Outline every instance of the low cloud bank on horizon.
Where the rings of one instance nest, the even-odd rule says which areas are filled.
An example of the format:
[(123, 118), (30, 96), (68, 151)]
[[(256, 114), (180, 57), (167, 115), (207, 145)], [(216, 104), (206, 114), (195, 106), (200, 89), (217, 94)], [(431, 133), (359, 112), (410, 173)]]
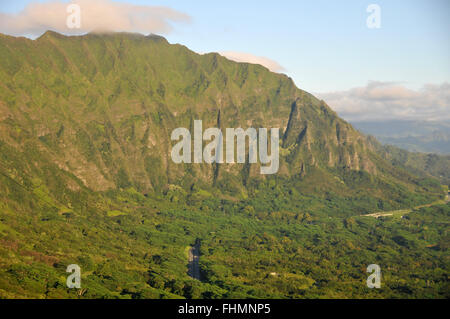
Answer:
[(238, 62), (243, 62), (255, 64), (259, 64), (269, 69), (270, 71), (279, 73), (286, 70), (285, 68), (275, 61), (265, 57), (257, 56), (247, 53), (231, 51), (225, 51), (223, 52), (219, 52), (219, 54), (233, 61)]
[[(192, 19), (188, 15), (168, 7), (160, 6), (134, 5), (106, 0), (78, 0), (69, 3), (58, 1), (54, 1), (42, 3), (34, 2), (28, 4), (22, 11), (17, 14), (10, 14), (0, 13), (0, 32), (15, 36), (39, 36), (48, 30), (52, 30), (65, 34), (81, 34), (94, 31), (112, 31), (137, 32), (146, 34), (151, 33), (155, 33), (168, 34), (172, 29), (172, 23), (176, 22), (187, 23)], [(67, 6), (71, 3), (80, 5), (81, 13), (81, 27), (72, 29), (66, 25), (67, 18), (71, 14), (67, 12)]]
[(424, 85), (420, 90), (411, 90), (397, 83), (371, 81), (364, 87), (358, 87), (343, 91), (316, 94), (317, 97), (322, 99), (334, 110), (347, 121), (398, 120), (450, 121), (450, 84), (446, 82), (441, 84), (430, 84)]

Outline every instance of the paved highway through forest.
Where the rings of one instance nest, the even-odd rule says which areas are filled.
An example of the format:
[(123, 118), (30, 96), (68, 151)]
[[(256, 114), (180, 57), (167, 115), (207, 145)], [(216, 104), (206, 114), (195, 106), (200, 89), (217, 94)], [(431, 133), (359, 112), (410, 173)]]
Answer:
[(188, 274), (193, 278), (199, 280), (201, 280), (200, 269), (199, 263), (200, 251), (200, 242), (197, 238), (195, 245), (191, 247), (190, 246), (188, 260), (189, 261), (188, 268)]

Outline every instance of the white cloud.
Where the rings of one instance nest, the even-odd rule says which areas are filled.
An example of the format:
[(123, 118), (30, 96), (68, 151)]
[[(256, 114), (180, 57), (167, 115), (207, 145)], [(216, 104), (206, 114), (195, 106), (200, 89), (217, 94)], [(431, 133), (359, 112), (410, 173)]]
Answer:
[(450, 84), (446, 82), (439, 85), (429, 84), (424, 86), (418, 90), (411, 90), (399, 84), (390, 82), (374, 82), (369, 82), (367, 86), (355, 88), (345, 91), (332, 92), (328, 93), (320, 93), (315, 95), (323, 100), (342, 117), (350, 121), (365, 120), (384, 120), (388, 119), (405, 120), (450, 120)]
[[(37, 36), (48, 30), (51, 30), (66, 34), (80, 34), (93, 31), (113, 31), (136, 32), (147, 34), (150, 33), (167, 33), (171, 31), (173, 22), (190, 22), (190, 17), (185, 14), (167, 7), (157, 6), (135, 5), (111, 1), (112, 0), (77, 0), (69, 3), (60, 1), (54, 1), (42, 3), (36, 2), (29, 3), (22, 11), (17, 14), (8, 14), (0, 13), (0, 32), (12, 35), (22, 35)], [(67, 27), (66, 22), (70, 13), (67, 13), (67, 8), (70, 3), (79, 4), (81, 11), (81, 29), (71, 29)]]
[(223, 56), (233, 61), (238, 62), (243, 62), (255, 64), (259, 64), (267, 68), (273, 72), (281, 72), (286, 70), (282, 66), (275, 61), (268, 58), (257, 56), (247, 53), (238, 52), (230, 51), (226, 51), (224, 52), (218, 52)]

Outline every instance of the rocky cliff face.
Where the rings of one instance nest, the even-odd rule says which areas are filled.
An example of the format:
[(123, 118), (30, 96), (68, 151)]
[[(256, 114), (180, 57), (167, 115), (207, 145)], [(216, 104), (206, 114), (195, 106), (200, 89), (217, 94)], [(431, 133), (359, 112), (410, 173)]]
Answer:
[[(211, 188), (221, 181), (243, 188), (250, 180), (267, 178), (259, 174), (259, 164), (174, 164), (170, 157), (172, 130), (178, 127), (192, 128), (194, 120), (203, 120), (203, 128), (214, 127), (224, 128), (280, 127), (280, 168), (277, 176), (288, 179), (300, 179), (313, 172), (322, 172), (324, 184), (340, 183), (341, 175), (349, 171), (365, 172), (377, 179), (388, 181), (417, 192), (414, 177), (404, 172), (400, 174), (390, 164), (379, 157), (363, 136), (350, 125), (341, 119), (322, 101), (296, 87), (291, 79), (284, 75), (272, 73), (262, 66), (233, 62), (215, 53), (199, 55), (180, 45), (171, 45), (162, 37), (130, 34), (88, 35), (76, 37), (67, 37), (48, 31), (36, 41), (0, 35), (0, 136), (3, 152), (15, 153), (20, 162), (21, 168), (32, 175), (48, 166), (62, 179), (61, 183), (74, 190), (85, 187), (97, 191), (133, 186), (141, 192), (161, 191), (169, 185), (188, 187), (195, 182)], [(18, 164), (6, 156), (2, 163), (13, 170)]]

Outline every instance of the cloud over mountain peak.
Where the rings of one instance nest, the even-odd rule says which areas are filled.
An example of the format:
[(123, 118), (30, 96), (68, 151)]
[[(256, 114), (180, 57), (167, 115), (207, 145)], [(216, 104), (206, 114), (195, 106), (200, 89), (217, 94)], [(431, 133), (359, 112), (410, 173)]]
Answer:
[[(190, 22), (190, 16), (168, 7), (159, 6), (136, 5), (116, 2), (109, 0), (78, 0), (71, 3), (67, 3), (60, 1), (55, 1), (43, 3), (33, 2), (28, 4), (22, 11), (17, 14), (8, 14), (0, 13), (0, 32), (12, 35), (23, 35), (38, 36), (47, 30), (57, 31), (66, 34), (83, 34), (94, 30), (111, 31), (118, 31), (147, 33), (157, 33), (168, 34), (173, 28), (172, 23), (185, 23)], [(67, 7), (73, 3), (79, 5), (80, 9), (81, 24), (79, 28), (69, 28), (66, 22), (71, 12)]]

